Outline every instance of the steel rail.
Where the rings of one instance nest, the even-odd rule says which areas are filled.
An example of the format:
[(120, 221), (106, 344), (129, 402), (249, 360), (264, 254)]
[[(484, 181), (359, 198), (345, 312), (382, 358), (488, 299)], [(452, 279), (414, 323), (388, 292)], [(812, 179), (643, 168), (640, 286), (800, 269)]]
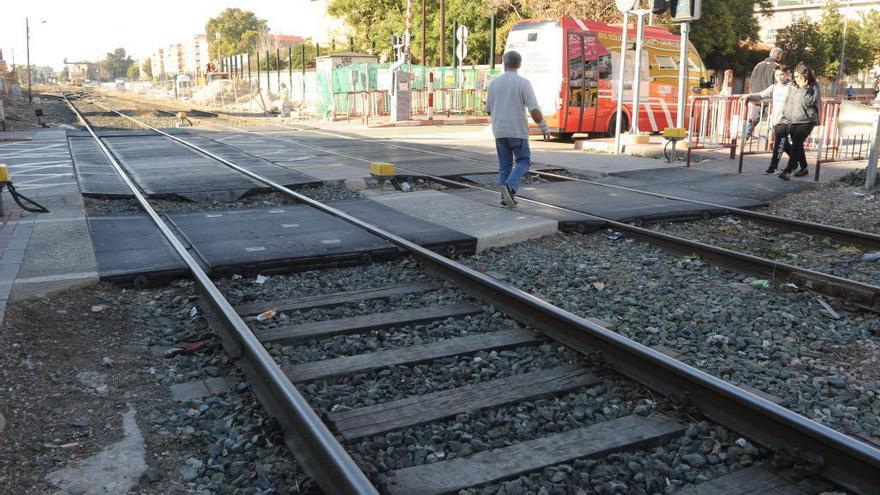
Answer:
[[(651, 244), (678, 255), (696, 255), (716, 265), (734, 272), (750, 274), (765, 277), (775, 281), (790, 282), (800, 287), (822, 293), (828, 296), (840, 298), (863, 309), (880, 313), (880, 286), (860, 282), (777, 261), (652, 230), (580, 211), (526, 198), (520, 197), (520, 200), (541, 206), (582, 215), (587, 218), (600, 221), (643, 242)], [(265, 135), (230, 126), (213, 125), (220, 127), (255, 134), (277, 140), (366, 162), (370, 160), (288, 138)], [(407, 171), (443, 184), (480, 190), (495, 192), (485, 188), (398, 167), (401, 170)], [(343, 136), (347, 139), (357, 140), (358, 138)]]
[(431, 272), (455, 282), (466, 292), (541, 330), (550, 336), (582, 353), (602, 352), (610, 365), (623, 374), (667, 395), (679, 398), (697, 406), (703, 413), (728, 427), (772, 448), (815, 453), (823, 458), (822, 474), (839, 485), (862, 494), (874, 494), (880, 483), (880, 450), (784, 408), (555, 306), (540, 298), (497, 280), (339, 210), (298, 193), (282, 185), (251, 172), (225, 159), (184, 140), (129, 117), (125, 116), (145, 127), (217, 161), (288, 196), (384, 239), (406, 250)]
[(691, 203), (718, 209), (727, 213), (750, 219), (756, 222), (786, 231), (796, 231), (808, 234), (825, 236), (852, 245), (857, 245), (872, 249), (880, 249), (880, 235), (861, 231), (773, 215), (725, 205), (680, 197), (668, 194), (660, 193), (573, 177), (568, 177), (541, 171), (534, 172), (540, 176), (586, 183), (619, 190), (638, 193), (660, 198)]
[[(857, 245), (871, 249), (880, 249), (880, 235), (872, 233), (773, 215), (725, 205), (640, 189), (595, 181), (576, 177), (570, 177), (542, 171), (530, 171), (530, 173), (543, 177), (553, 178), (558, 180), (575, 181), (608, 188), (643, 194), (655, 197), (705, 206), (723, 211), (728, 214), (734, 214), (781, 230), (802, 232), (808, 234), (825, 236), (852, 245)], [(494, 165), (495, 162), (451, 155), (431, 150), (427, 150), (374, 139), (361, 139), (365, 141), (379, 143), (392, 147), (481, 163)], [(287, 129), (300, 130), (296, 127), (278, 124), (273, 125)], [(330, 135), (344, 137), (348, 139), (357, 139), (344, 134), (326, 133)], [(308, 132), (326, 132), (319, 129), (312, 129), (309, 125)]]
[(207, 315), (212, 327), (220, 333), (226, 352), (241, 365), (262, 404), (281, 424), (291, 452), (307, 473), (328, 493), (353, 494), (378, 494), (373, 486), (270, 355), (192, 256), (147, 201), (109, 150), (80, 113), (62, 92), (62, 97), (93, 137), (120, 177), (130, 189), (141, 206), (190, 270), (204, 302), (208, 307)]

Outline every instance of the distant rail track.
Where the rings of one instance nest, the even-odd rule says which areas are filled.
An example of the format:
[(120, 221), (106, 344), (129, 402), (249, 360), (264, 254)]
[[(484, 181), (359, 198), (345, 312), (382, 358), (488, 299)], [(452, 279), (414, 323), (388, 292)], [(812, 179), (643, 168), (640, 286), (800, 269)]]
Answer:
[[(616, 452), (644, 451), (699, 430), (703, 417), (773, 451), (819, 457), (817, 473), (839, 486), (862, 494), (875, 493), (880, 483), (880, 451), (615, 333), (606, 323), (582, 318), (496, 279), (251, 172), (223, 158), (129, 116), (124, 119), (188, 147), (295, 200), (333, 216), (400, 247), (425, 271), (416, 281), (315, 297), (259, 301), (237, 306), (231, 305), (144, 197), (71, 100), (67, 100), (143, 208), (189, 269), (212, 327), (221, 337), (226, 351), (245, 372), (263, 406), (280, 421), (292, 454), (327, 493), (444, 493), (497, 483), (515, 476), (583, 458), (612, 463)], [(481, 410), (529, 406), (545, 396), (593, 396), (597, 387), (626, 387), (633, 401), (654, 405), (646, 411), (583, 417), (572, 427), (531, 436), (499, 431), (495, 447), (455, 456), (433, 454), (432, 462), (409, 466), (387, 474), (365, 473), (363, 467), (383, 462), (369, 455), (368, 440), (381, 446), (392, 432), (410, 432), (434, 423), (464, 421)], [(697, 254), (726, 268), (786, 279), (875, 311), (880, 307), (880, 288), (602, 218), (614, 229), (676, 253)], [(465, 385), (424, 391), (402, 379), (398, 393), (377, 393), (373, 404), (328, 408), (321, 390), (334, 388), (334, 397), (345, 396), (348, 388), (362, 385), (364, 375), (399, 366), (418, 376), (418, 382), (444, 382), (430, 363), (472, 362), (486, 355), (504, 372), (500, 378), (476, 377)], [(291, 353), (291, 346), (380, 330), (407, 344), (391, 350), (364, 349), (356, 354), (302, 362), (282, 368), (275, 357)], [(305, 312), (364, 304), (379, 310), (350, 317), (267, 325), (252, 318), (266, 309)], [(771, 493), (791, 488), (800, 480), (779, 478), (761, 466), (703, 481), (708, 490), (757, 482), (756, 490)], [(876, 236), (773, 217), (712, 205), (783, 228), (798, 228), (863, 245), (876, 245)], [(440, 323), (453, 330), (442, 338), (416, 339), (416, 327)], [(457, 331), (472, 320), (505, 322), (492, 333)], [(462, 182), (430, 177), (443, 184), (473, 187)], [(519, 369), (513, 365), (524, 360), (532, 364)], [(647, 484), (648, 491), (664, 487)]]

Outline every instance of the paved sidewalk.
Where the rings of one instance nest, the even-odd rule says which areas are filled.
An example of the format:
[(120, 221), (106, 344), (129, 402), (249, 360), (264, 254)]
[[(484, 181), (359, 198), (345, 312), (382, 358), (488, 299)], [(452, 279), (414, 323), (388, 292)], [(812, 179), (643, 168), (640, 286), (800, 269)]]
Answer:
[[(41, 214), (22, 211), (5, 188), (2, 194), (2, 203), (4, 207), (3, 223), (0, 229), (0, 308), (5, 308), (7, 301), (29, 298), (83, 284), (93, 283), (98, 280), (93, 248), (86, 221), (83, 201), (78, 189), (67, 145), (65, 131), (48, 130), (14, 132), (15, 136), (23, 139), (0, 142), (0, 162), (8, 165), (12, 180), (18, 192), (49, 209), (49, 213)], [(0, 322), (4, 314), (0, 310)]]

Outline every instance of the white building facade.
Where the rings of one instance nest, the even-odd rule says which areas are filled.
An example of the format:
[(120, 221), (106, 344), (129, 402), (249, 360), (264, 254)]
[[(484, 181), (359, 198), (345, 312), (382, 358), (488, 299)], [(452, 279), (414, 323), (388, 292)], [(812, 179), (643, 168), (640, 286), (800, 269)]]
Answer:
[[(772, 45), (776, 42), (777, 32), (805, 16), (813, 21), (818, 21), (827, 2), (823, 0), (771, 0), (771, 11), (772, 15), (768, 17), (763, 15), (759, 11), (755, 13), (760, 25), (759, 34), (762, 42)], [(880, 9), (880, 0), (840, 0), (838, 3), (841, 14), (849, 19), (860, 20), (862, 14), (866, 14), (870, 11)]]

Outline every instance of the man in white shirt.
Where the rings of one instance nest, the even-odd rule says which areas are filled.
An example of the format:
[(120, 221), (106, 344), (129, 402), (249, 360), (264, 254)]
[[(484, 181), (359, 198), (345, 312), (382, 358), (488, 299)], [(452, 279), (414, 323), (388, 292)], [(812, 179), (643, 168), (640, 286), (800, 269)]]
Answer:
[(531, 163), (528, 139), (528, 124), (525, 112), (527, 108), (533, 120), (539, 127), (545, 138), (549, 136), (549, 129), (538, 105), (532, 86), (528, 80), (518, 75), (517, 70), (521, 67), (522, 57), (518, 52), (510, 51), (503, 55), (504, 74), (493, 80), (489, 85), (485, 111), (492, 117), (492, 127), (499, 163), (499, 181), (501, 188), (503, 206), (512, 207), (516, 205), (515, 196), (522, 178), (528, 171)]

